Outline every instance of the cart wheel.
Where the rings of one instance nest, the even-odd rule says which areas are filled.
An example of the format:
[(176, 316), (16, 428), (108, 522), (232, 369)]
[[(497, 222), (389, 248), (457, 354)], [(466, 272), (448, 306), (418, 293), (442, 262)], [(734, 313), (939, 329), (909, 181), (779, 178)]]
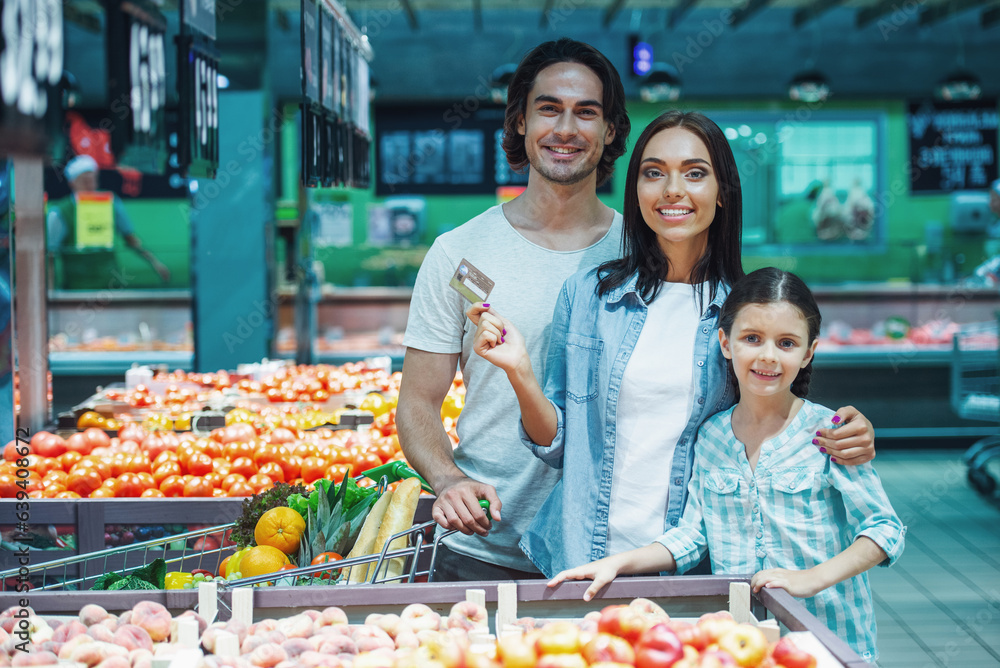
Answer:
[(978, 468), (970, 468), (967, 475), (968, 480), (971, 486), (981, 495), (989, 497), (993, 495), (996, 489), (997, 482), (987, 473), (983, 470)]

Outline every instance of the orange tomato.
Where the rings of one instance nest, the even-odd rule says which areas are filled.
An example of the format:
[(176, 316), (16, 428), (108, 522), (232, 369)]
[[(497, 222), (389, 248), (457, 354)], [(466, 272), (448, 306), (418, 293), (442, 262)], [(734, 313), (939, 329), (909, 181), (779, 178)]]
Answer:
[(47, 481), (57, 482), (64, 485), (67, 478), (68, 474), (60, 469), (56, 469), (46, 474), (43, 479), (43, 484)]
[(172, 451), (163, 451), (153, 459), (152, 466), (155, 468), (166, 462), (178, 462), (179, 460), (177, 453)]
[(295, 456), (290, 456), (285, 459), (278, 462), (282, 469), (284, 474), (284, 479), (287, 481), (301, 476), (301, 469), (302, 459)]
[(228, 492), (231, 486), (238, 482), (246, 483), (246, 478), (242, 475), (234, 473), (230, 473), (222, 478), (220, 485), (222, 489)]
[(145, 453), (139, 453), (132, 456), (131, 460), (128, 462), (127, 467), (128, 472), (137, 473), (149, 473), (151, 470), (151, 464)]
[(167, 477), (175, 475), (180, 475), (182, 471), (178, 462), (174, 461), (167, 461), (156, 468), (152, 474), (155, 483), (158, 487)]
[(74, 499), (83, 498), (77, 493), (69, 490), (65, 490), (57, 493), (53, 498), (62, 499)]
[(247, 484), (253, 489), (254, 495), (272, 487), (275, 481), (267, 475), (258, 473), (252, 476), (247, 480)]
[(20, 488), (17, 484), (17, 478), (14, 474), (4, 473), (0, 475), (0, 498), (16, 498)]
[(238, 480), (231, 484), (231, 485), (226, 492), (228, 497), (247, 497), (252, 496), (256, 493), (253, 487), (246, 480)]
[(213, 458), (213, 465), (214, 471), (225, 477), (231, 472), (232, 464), (226, 459), (221, 457)]
[(116, 496), (130, 498), (139, 497), (144, 489), (141, 479), (134, 473), (130, 473), (126, 472), (117, 477), (117, 481)]
[(114, 498), (115, 494), (114, 490), (108, 487), (103, 486), (96, 489), (89, 494), (89, 498)]
[(84, 466), (78, 466), (69, 474), (66, 480), (66, 489), (77, 493), (82, 497), (90, 496), (91, 493), (102, 486), (102, 478), (96, 469)]
[(110, 444), (110, 438), (106, 432), (102, 429), (97, 427), (90, 427), (83, 431), (84, 437), (91, 443), (91, 450), (100, 447), (108, 447)]
[(203, 453), (211, 458), (222, 457), (224, 452), (222, 444), (217, 441), (210, 439), (204, 440)]
[(250, 457), (252, 458), (255, 448), (253, 444), (249, 442), (233, 442), (224, 446), (223, 455), (228, 460), (233, 461), (241, 457)]
[(210, 471), (203, 476), (205, 480), (209, 482), (214, 488), (220, 488), (223, 477), (222, 475), (214, 471)]
[(258, 473), (258, 467), (250, 457), (240, 457), (233, 461), (230, 471), (232, 473), (237, 473), (243, 475), (246, 479)]
[(159, 485), (159, 489), (166, 497), (183, 497), (185, 482), (181, 475), (174, 475), (170, 475), (161, 481)]
[(269, 477), (274, 482), (284, 482), (285, 480), (284, 472), (282, 466), (276, 462), (266, 462), (261, 465), (258, 473)]
[(311, 456), (304, 459), (301, 466), (301, 475), (304, 482), (308, 484), (313, 482), (318, 479), (323, 478), (329, 467), (325, 459)]
[(188, 497), (209, 497), (213, 495), (214, 486), (204, 478), (196, 476), (186, 482), (183, 489), (183, 496)]
[(82, 460), (82, 456), (80, 453), (73, 451), (68, 451), (57, 457), (65, 473), (69, 472), (75, 464)]
[(343, 481), (347, 474), (349, 469), (348, 465), (344, 464), (334, 464), (328, 468), (323, 477), (339, 483)]
[(140, 496), (140, 497), (145, 498), (163, 498), (166, 496), (163, 492), (156, 488), (144, 489)]
[(151, 473), (145, 472), (139, 472), (134, 475), (137, 475), (141, 483), (144, 490), (156, 487), (158, 486)]
[(186, 462), (186, 470), (193, 475), (202, 476), (213, 471), (214, 467), (212, 459), (204, 453), (200, 452), (195, 452), (190, 455)]
[(78, 462), (74, 468), (87, 467), (95, 469), (102, 479), (106, 479), (112, 475), (112, 464), (108, 459), (86, 455)]

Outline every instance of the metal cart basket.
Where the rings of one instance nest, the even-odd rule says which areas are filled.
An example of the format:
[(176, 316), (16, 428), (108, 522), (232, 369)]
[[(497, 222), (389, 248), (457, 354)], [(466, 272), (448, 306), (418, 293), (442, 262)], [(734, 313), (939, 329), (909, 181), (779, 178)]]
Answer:
[[(954, 336), (951, 363), (951, 408), (962, 418), (1000, 423), (1000, 355), (998, 341), (998, 321), (962, 325)], [(1000, 434), (980, 439), (963, 455), (968, 467), (968, 480), (977, 491), (988, 497), (994, 497), (997, 489), (997, 482), (987, 471), (988, 463), (1000, 456)]]

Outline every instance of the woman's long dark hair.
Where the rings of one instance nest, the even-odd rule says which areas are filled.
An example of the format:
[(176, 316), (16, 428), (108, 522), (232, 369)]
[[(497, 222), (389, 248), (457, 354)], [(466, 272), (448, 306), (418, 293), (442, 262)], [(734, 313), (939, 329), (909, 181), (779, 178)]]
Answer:
[(528, 97), (538, 75), (545, 68), (562, 62), (577, 63), (587, 67), (601, 80), (603, 92), (603, 118), (616, 131), (613, 140), (604, 147), (603, 153), (596, 170), (597, 186), (603, 185), (613, 173), (615, 161), (625, 153), (627, 140), (631, 127), (626, 108), (626, 100), (623, 85), (616, 69), (602, 53), (588, 44), (564, 37), (538, 45), (521, 60), (509, 83), (502, 144), (509, 164), (514, 171), (520, 172), (529, 166), (524, 137), (518, 131), (518, 124), (527, 114)]
[(720, 284), (732, 284), (744, 276), (741, 260), (742, 199), (740, 182), (735, 159), (726, 138), (718, 125), (701, 113), (672, 110), (662, 114), (645, 128), (632, 151), (626, 177), (623, 216), (623, 258), (602, 264), (598, 270), (598, 295), (602, 296), (625, 283), (634, 273), (638, 272), (637, 290), (641, 298), (648, 303), (654, 299), (669, 270), (669, 261), (658, 243), (656, 234), (644, 221), (638, 200), (637, 189), (642, 158), (649, 141), (658, 133), (669, 128), (682, 127), (698, 136), (706, 145), (718, 183), (720, 205), (716, 210), (715, 218), (708, 229), (709, 234), (706, 252), (693, 269), (690, 278), (692, 284), (709, 282), (709, 301), (714, 299)]
[[(733, 324), (740, 310), (747, 304), (759, 304), (763, 305), (786, 302), (797, 308), (801, 313), (807, 325), (808, 339), (807, 345), (812, 345), (819, 335), (821, 324), (821, 314), (813, 295), (802, 279), (795, 274), (771, 267), (756, 270), (743, 278), (734, 285), (722, 308), (718, 325), (730, 338)], [(803, 398), (807, 396), (813, 367), (812, 358), (808, 365), (800, 370), (791, 386), (791, 390), (794, 395)], [(736, 383), (731, 360), (729, 365), (731, 381)]]

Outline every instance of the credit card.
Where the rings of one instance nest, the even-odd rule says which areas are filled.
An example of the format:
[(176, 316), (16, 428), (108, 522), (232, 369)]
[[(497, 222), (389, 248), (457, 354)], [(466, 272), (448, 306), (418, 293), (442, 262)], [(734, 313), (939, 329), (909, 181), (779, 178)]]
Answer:
[(486, 302), (494, 286), (495, 282), (463, 258), (448, 284), (471, 302)]

